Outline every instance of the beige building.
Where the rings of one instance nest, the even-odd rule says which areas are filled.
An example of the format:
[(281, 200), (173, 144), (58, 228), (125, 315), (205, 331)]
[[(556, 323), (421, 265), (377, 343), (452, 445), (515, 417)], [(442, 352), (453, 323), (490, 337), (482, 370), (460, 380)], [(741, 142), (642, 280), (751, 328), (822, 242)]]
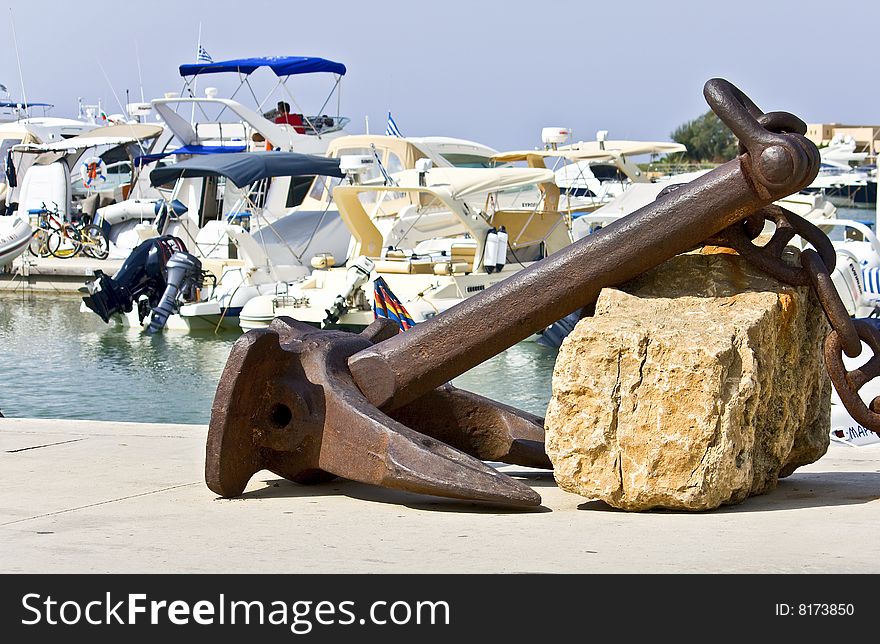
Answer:
[(856, 152), (868, 152), (873, 155), (880, 149), (880, 125), (849, 125), (834, 123), (809, 123), (807, 127), (806, 137), (819, 146), (828, 144), (834, 136), (850, 136), (856, 141)]

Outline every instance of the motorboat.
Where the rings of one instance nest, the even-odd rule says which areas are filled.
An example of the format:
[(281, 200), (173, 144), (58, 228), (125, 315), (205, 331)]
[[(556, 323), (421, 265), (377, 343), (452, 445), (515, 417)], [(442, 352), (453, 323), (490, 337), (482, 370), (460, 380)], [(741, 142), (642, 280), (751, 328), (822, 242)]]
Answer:
[[(363, 183), (391, 184), (395, 175), (406, 170), (414, 170), (421, 159), (429, 160), (433, 168), (488, 168), (496, 165), (494, 159), (499, 151), (475, 141), (443, 136), (409, 137), (364, 134), (341, 137), (332, 141), (329, 145), (326, 153), (328, 157), (360, 156), (371, 158), (374, 162), (364, 167), (359, 180)], [(332, 190), (342, 180), (333, 178), (315, 182), (305, 196), (302, 208), (315, 210), (336, 209), (332, 202)], [(528, 186), (499, 194), (493, 193), (493, 199), (499, 199), (499, 205), (524, 208), (540, 199), (542, 194), (533, 186)], [(488, 193), (473, 193), (466, 198), (471, 207), (485, 208)]]
[[(690, 182), (709, 171), (701, 170), (672, 176), (652, 182), (640, 182), (632, 184), (622, 193), (593, 211), (578, 216), (572, 220), (572, 237), (575, 241), (601, 228), (615, 220), (625, 216), (654, 201), (662, 190), (670, 185)], [(837, 208), (821, 194), (800, 192), (786, 197), (774, 203), (820, 226), (837, 218)]]
[[(0, 212), (13, 212), (17, 206), (17, 193), (15, 189), (23, 179), (33, 161), (33, 157), (19, 158), (13, 154), (13, 147), (21, 145), (31, 145), (50, 144), (83, 134), (98, 127), (97, 123), (82, 120), (42, 116), (30, 116), (18, 103), (7, 101), (0, 101), (0, 109), (5, 108), (15, 109), (10, 113), (20, 118), (13, 120), (0, 121), (0, 164), (3, 168), (3, 172), (0, 176)], [(29, 106), (52, 106), (45, 103), (34, 103)]]
[[(126, 257), (132, 249), (148, 237), (175, 233), (157, 228), (156, 221), (170, 200), (169, 191), (152, 185), (149, 178), (152, 170), (178, 162), (210, 155), (273, 150), (323, 155), (331, 141), (345, 135), (344, 128), (350, 119), (339, 115), (305, 114), (289, 111), (290, 102), (298, 104), (288, 85), (289, 78), (306, 74), (329, 74), (334, 79), (330, 92), (318, 111), (322, 112), (335, 95), (338, 99), (340, 83), (347, 70), (342, 63), (314, 57), (286, 56), (249, 58), (181, 65), (178, 70), (184, 81), (184, 89), (150, 101), (149, 105), (170, 133), (133, 161), (136, 172), (125, 200), (108, 204), (98, 209), (97, 218), (110, 226), (111, 257)], [(196, 181), (186, 188), (187, 194), (211, 210), (211, 202), (222, 202), (224, 186), (209, 179)], [(216, 87), (205, 87), (202, 96), (197, 96), (197, 80), (220, 74), (234, 75), (240, 82), (230, 98), (220, 98)], [(285, 209), (298, 206), (311, 185), (313, 177), (296, 177), (282, 204)], [(268, 70), (277, 79), (274, 88), (261, 100), (257, 100), (251, 76), (261, 70)], [(255, 99), (253, 105), (247, 105), (233, 98), (245, 87)], [(275, 93), (282, 91), (284, 99), (274, 109), (264, 110), (263, 106)], [(221, 234), (212, 243), (218, 243), (226, 238)], [(237, 196), (231, 195), (226, 201), (234, 203)], [(189, 213), (195, 212), (193, 205), (188, 205)]]
[[(291, 151), (308, 154), (324, 154), (330, 141), (345, 134), (344, 128), (350, 119), (339, 114), (329, 115), (323, 112), (335, 96), (338, 110), (341, 81), (346, 72), (345, 64), (318, 57), (290, 56), (246, 58), (181, 65), (178, 70), (185, 83), (180, 94), (152, 100), (151, 104), (157, 114), (176, 135), (176, 140), (184, 149), (169, 150), (165, 154), (183, 155), (201, 152), (200, 147), (219, 147), (228, 152), (271, 150)], [(317, 113), (308, 114), (301, 109), (288, 84), (292, 77), (313, 74), (329, 74), (332, 79), (331, 89)], [(197, 81), (218, 74), (235, 75), (240, 83), (229, 98), (220, 98), (216, 87), (205, 87), (203, 96), (197, 96)], [(269, 70), (277, 80), (271, 91), (259, 101), (250, 77), (260, 70)], [(255, 98), (255, 105), (249, 106), (233, 99), (244, 87)], [(263, 106), (273, 97), (282, 97), (272, 109), (264, 110)]]
[[(19, 167), (27, 167), (27, 171), (19, 175), (18, 184), (10, 194), (22, 213), (36, 212), (53, 204), (68, 218), (84, 212), (90, 218), (95, 215), (101, 201), (108, 203), (123, 199), (127, 194), (124, 188), (125, 181), (112, 181), (106, 160), (126, 158), (129, 165), (136, 156), (142, 154), (161, 138), (164, 129), (161, 125), (140, 123), (121, 123), (92, 129), (75, 136), (48, 143), (19, 143), (10, 149)], [(114, 221), (96, 222), (105, 225), (109, 234)], [(76, 191), (76, 184), (81, 184), (84, 189)]]
[(826, 147), (820, 148), (820, 170), (815, 180), (806, 188), (804, 192), (820, 194), (839, 207), (860, 207), (871, 208), (875, 207), (877, 198), (877, 172), (876, 163), (868, 163), (868, 152), (855, 152), (856, 144), (852, 136), (835, 136)]
[[(154, 186), (174, 184), (170, 206), (162, 209), (154, 228), (148, 232), (113, 278), (99, 271), (87, 287), (83, 310), (92, 310), (106, 321), (114, 319), (125, 325), (156, 331), (163, 329), (190, 331), (238, 328), (238, 315), (245, 302), (264, 292), (274, 292), (276, 283), (306, 277), (312, 269), (311, 258), (344, 257), (351, 237), (338, 217), (327, 217), (317, 212), (274, 212), (278, 202), (283, 203), (297, 177), (342, 177), (339, 160), (321, 156), (275, 151), (204, 155), (153, 170), (149, 177)], [(221, 201), (202, 200), (203, 190), (192, 200), (196, 185), (223, 188)], [(194, 288), (184, 289), (167, 275), (178, 267)], [(161, 307), (164, 293), (173, 286), (175, 294)], [(157, 268), (143, 269), (151, 261)], [(142, 284), (138, 292), (133, 284)]]
[(560, 193), (560, 208), (573, 220), (582, 214), (594, 211), (620, 196), (633, 184), (650, 183), (653, 179), (634, 162), (632, 158), (648, 155), (655, 156), (686, 151), (685, 146), (674, 142), (656, 141), (613, 140), (607, 138), (607, 131), (597, 131), (596, 140), (568, 143), (571, 131), (566, 128), (548, 127), (542, 129), (543, 148), (532, 150), (519, 150), (500, 153), (493, 158), (495, 164), (524, 162), (530, 167), (542, 168), (551, 165), (555, 172), (555, 181)]
[(17, 212), (10, 215), (0, 216), (0, 268), (11, 264), (14, 260), (28, 249), (33, 233), (28, 217)]
[[(408, 324), (424, 321), (499, 282), (531, 262), (523, 258), (552, 253), (570, 242), (561, 213), (545, 210), (543, 202), (523, 209), (501, 208), (485, 195), (530, 188), (540, 193), (539, 185), (553, 185), (553, 172), (548, 169), (518, 168), (434, 168), (427, 157), (416, 161), (417, 168), (395, 174), (387, 185), (362, 182), (373, 157), (344, 156), (340, 162), (349, 179), (333, 188), (333, 200), (354, 241), (343, 266), (318, 265), (307, 278), (276, 284), (275, 292), (252, 298), (241, 311), (240, 322), (242, 330), (265, 327), (277, 316), (286, 315), (320, 328), (364, 329), (381, 313), (380, 299), (390, 295)], [(478, 195), (487, 210), (470, 206), (468, 200)]]

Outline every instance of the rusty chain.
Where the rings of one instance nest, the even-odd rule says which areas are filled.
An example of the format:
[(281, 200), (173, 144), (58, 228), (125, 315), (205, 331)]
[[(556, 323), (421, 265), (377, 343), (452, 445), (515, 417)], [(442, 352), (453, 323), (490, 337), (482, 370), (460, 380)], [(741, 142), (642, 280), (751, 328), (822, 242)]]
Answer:
[[(880, 374), (880, 331), (867, 321), (850, 317), (831, 279), (836, 262), (835, 249), (825, 233), (807, 220), (779, 206), (771, 205), (763, 209), (756, 215), (731, 226), (712, 238), (706, 243), (730, 247), (766, 273), (785, 283), (796, 286), (812, 286), (832, 328), (824, 343), (824, 357), (827, 371), (842, 402), (855, 421), (880, 435), (880, 396), (875, 397), (867, 406), (858, 393), (861, 387)], [(784, 260), (785, 248), (796, 234), (813, 247), (804, 249), (800, 254), (800, 267)], [(853, 358), (860, 356), (862, 340), (870, 349), (873, 355), (863, 366), (848, 372), (843, 362), (843, 355)], [(777, 227), (769, 242), (762, 246), (754, 243), (766, 220), (772, 220)]]

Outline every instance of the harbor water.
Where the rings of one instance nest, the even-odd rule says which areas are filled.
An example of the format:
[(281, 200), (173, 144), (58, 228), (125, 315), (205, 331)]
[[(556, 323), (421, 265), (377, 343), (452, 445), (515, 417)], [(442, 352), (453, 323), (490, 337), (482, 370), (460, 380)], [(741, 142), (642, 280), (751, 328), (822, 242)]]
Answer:
[[(164, 423), (207, 423), (216, 387), (231, 347), (241, 333), (231, 332), (190, 335), (169, 331), (150, 336), (137, 329), (104, 324), (95, 314), (80, 312), (80, 298), (71, 295), (0, 292), (0, 411), (8, 417), (88, 419)], [(521, 342), (452, 381), (455, 385), (539, 415), (544, 415), (551, 393), (552, 374), (557, 352), (532, 342)], [(837, 217), (860, 220), (874, 227), (874, 210), (839, 208)], [(839, 230), (831, 233), (832, 238), (842, 235)]]
[[(207, 423), (216, 387), (231, 347), (240, 334), (234, 333), (189, 335), (168, 331), (150, 337), (138, 329), (104, 324), (96, 314), (80, 312), (80, 299), (73, 296), (0, 293), (0, 410), (8, 417), (87, 419), (161, 423)], [(532, 342), (522, 342), (452, 381), (458, 386), (543, 416), (550, 397), (550, 384), (556, 352)]]

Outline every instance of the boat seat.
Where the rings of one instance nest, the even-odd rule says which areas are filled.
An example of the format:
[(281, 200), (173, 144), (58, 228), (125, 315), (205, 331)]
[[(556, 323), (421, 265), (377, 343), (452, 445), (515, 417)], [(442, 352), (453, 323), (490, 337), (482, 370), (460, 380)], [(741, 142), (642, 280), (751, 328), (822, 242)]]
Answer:
[(390, 251), (384, 258), (375, 259), (375, 270), (380, 273), (411, 274), (430, 274), (434, 273), (433, 262), (430, 257), (410, 257), (394, 254), (389, 254), (394, 251)]
[(227, 268), (236, 268), (245, 266), (243, 260), (235, 259), (201, 258), (199, 258), (202, 266), (202, 270), (203, 270), (212, 274), (219, 280), (224, 272)]
[(382, 273), (407, 274), (412, 272), (410, 263), (408, 258), (399, 258), (387, 257), (383, 258), (375, 259), (375, 272)]
[(476, 253), (476, 245), (472, 244), (452, 244), (450, 247), (450, 254), (454, 261), (473, 261)]

